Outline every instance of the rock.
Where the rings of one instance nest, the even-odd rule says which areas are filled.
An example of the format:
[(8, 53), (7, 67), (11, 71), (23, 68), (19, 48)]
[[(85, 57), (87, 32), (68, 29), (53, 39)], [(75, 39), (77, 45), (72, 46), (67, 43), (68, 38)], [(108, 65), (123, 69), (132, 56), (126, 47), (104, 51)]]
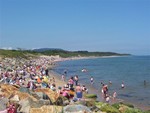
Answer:
[(97, 108), (98, 107), (101, 111), (109, 113), (120, 113), (120, 111), (114, 107), (108, 104), (100, 102), (96, 102), (95, 104)]
[(7, 109), (0, 111), (0, 113), (7, 113)]
[(66, 104), (70, 101), (65, 97), (61, 96), (59, 96), (55, 102), (54, 104), (56, 105), (60, 105), (61, 106), (68, 105)]
[(43, 98), (43, 94), (45, 93), (41, 92), (34, 92), (39, 98)]
[(85, 97), (88, 98), (95, 98), (93, 99), (97, 98), (97, 95), (95, 94), (86, 94)]
[(32, 108), (39, 108), (45, 105), (50, 105), (50, 101), (48, 100), (41, 99), (36, 101), (32, 100), (32, 98), (27, 98), (23, 100), (22, 100), (19, 102), (20, 106), (19, 110), (17, 111), (22, 112), (27, 111), (24, 113), (29, 113), (29, 109)]
[(37, 93), (33, 92), (32, 91), (31, 95), (38, 100), (43, 98), (43, 93), (41, 92), (35, 92)]
[(32, 100), (36, 101), (38, 100), (31, 95), (30, 94), (17, 91), (13, 94), (15, 94), (18, 95), (20, 100), (23, 100), (27, 98), (31, 98)]
[(19, 102), (19, 100), (20, 100), (18, 95), (14, 95), (11, 99), (10, 97), (10, 101), (13, 102)]
[(61, 106), (43, 106), (40, 108), (30, 108), (30, 113), (62, 113), (63, 110)]
[(21, 87), (19, 85), (13, 84), (15, 85), (11, 85), (17, 88), (18, 89)]
[(18, 88), (15, 87), (11, 85), (5, 84), (1, 84), (1, 93), (2, 91), (4, 96), (5, 94), (5, 97), (9, 97), (17, 91), (18, 91)]
[(81, 105), (69, 105), (65, 107), (64, 106), (63, 111), (65, 113), (92, 113), (92, 112), (88, 107)]
[(49, 100), (40, 99), (39, 102), (39, 104), (44, 105), (50, 105), (51, 104)]
[(47, 95), (50, 99), (52, 103), (56, 102), (57, 98), (59, 97), (57, 93), (58, 92), (55, 92), (48, 88), (45, 88), (41, 89), (35, 89), (35, 92), (42, 92)]
[(20, 87), (19, 90), (21, 92), (30, 94), (30, 90), (28, 88), (24, 87)]
[(7, 109), (6, 108), (6, 104), (7, 104), (9, 100), (6, 98), (1, 98), (0, 101), (0, 111)]
[(29, 113), (30, 108), (31, 106), (30, 107), (30, 103), (29, 99), (25, 99), (23, 100), (22, 100), (19, 102), (20, 106), (18, 109), (18, 112), (27, 113)]

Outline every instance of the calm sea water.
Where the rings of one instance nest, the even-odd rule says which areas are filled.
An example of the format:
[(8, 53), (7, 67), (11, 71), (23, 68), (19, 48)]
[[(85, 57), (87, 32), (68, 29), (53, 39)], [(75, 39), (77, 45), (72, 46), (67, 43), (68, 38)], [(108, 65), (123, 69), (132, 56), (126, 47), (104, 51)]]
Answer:
[[(77, 60), (73, 60), (61, 62), (59, 62), (57, 67), (54, 69), (57, 73), (62, 74), (66, 69), (67, 71), (67, 79), (71, 76), (78, 75), (80, 80), (80, 83), (88, 85), (90, 85), (90, 77), (93, 76), (94, 80), (94, 84), (95, 85), (91, 86), (100, 92), (101, 88), (101, 86), (100, 82), (103, 81), (103, 83), (108, 84), (109, 84), (109, 80), (111, 80), (113, 85), (109, 86), (109, 93), (112, 94), (114, 90), (115, 91), (117, 92), (118, 96), (118, 98), (125, 100), (129, 102), (134, 103), (141, 105), (145, 107), (150, 107), (150, 56), (128, 56), (126, 57), (119, 57), (103, 58), (87, 59)], [(125, 90), (120, 89), (122, 81), (124, 81), (125, 86)], [(84, 68), (88, 70), (88, 72), (84, 72), (80, 71)], [(146, 80), (146, 85), (144, 85), (144, 80)]]

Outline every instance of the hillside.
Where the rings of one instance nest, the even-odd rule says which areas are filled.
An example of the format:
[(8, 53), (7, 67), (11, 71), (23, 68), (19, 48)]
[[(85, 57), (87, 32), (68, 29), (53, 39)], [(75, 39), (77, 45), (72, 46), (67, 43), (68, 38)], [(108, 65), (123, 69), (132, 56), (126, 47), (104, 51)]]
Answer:
[(39, 55), (59, 55), (59, 56), (64, 58), (71, 57), (78, 57), (82, 56), (80, 57), (97, 56), (95, 57), (104, 56), (120, 56), (131, 55), (129, 54), (123, 54), (112, 52), (96, 52), (80, 51), (68, 51), (60, 49), (48, 49), (32, 50), (6, 50), (0, 49), (0, 56), (3, 57), (23, 57), (21, 58), (35, 57)]

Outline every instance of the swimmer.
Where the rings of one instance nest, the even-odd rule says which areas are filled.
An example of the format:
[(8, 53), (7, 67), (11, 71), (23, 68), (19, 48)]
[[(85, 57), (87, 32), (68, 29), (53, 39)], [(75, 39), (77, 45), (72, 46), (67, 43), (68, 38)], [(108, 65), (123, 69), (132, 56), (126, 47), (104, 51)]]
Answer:
[(124, 82), (122, 82), (121, 87), (123, 90), (125, 87)]
[(92, 75), (90, 79), (91, 84), (93, 84), (94, 83), (94, 79)]
[(112, 81), (109, 80), (109, 84), (112, 84)]

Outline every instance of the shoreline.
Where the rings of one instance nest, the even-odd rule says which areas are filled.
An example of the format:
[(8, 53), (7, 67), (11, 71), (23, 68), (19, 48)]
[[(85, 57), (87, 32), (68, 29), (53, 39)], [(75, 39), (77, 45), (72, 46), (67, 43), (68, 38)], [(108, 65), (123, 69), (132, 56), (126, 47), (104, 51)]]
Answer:
[(72, 60), (78, 60), (85, 59), (89, 59), (102, 58), (109, 58), (122, 57), (127, 57), (132, 55), (124, 56), (117, 56), (113, 55), (115, 56), (94, 56), (80, 57), (73, 57), (65, 58), (61, 58), (61, 57), (56, 59), (56, 60), (53, 61), (56, 62), (60, 62)]
[[(123, 102), (124, 103), (128, 103), (134, 105), (134, 107), (142, 110), (149, 110), (149, 109), (148, 105), (146, 108), (144, 105), (138, 104), (136, 102), (132, 102), (127, 100), (124, 100), (120, 98), (116, 98), (116, 99), (115, 103), (113, 100), (113, 102), (111, 101), (110, 104), (110, 105), (116, 103)], [(57, 62), (61, 62), (65, 61), (74, 60), (89, 59), (101, 58), (105, 58), (120, 57), (125, 57), (123, 56), (105, 56), (101, 57), (82, 57), (78, 58), (80, 57), (75, 58), (77, 57), (73, 58), (63, 58), (63, 60), (56, 61), (55, 63), (57, 64)], [(101, 92), (92, 86), (88, 84), (84, 84), (89, 90), (89, 93), (96, 94), (97, 94), (98, 98), (97, 97), (97, 101), (104, 102), (101, 96), (100, 97), (101, 93)], [(52, 75), (53, 73), (55, 77), (56, 75), (56, 79), (60, 79), (60, 80), (58, 80), (62, 82), (64, 81), (61, 81), (61, 76), (61, 75), (53, 70), (54, 67), (53, 66), (51, 73)], [(66, 84), (66, 82), (68, 81), (63, 82)], [(57, 66), (59, 65), (54, 65)], [(112, 100), (113, 99), (109, 99), (111, 100)], [(82, 84), (84, 83), (80, 83)]]
[[(56, 88), (57, 90), (60, 85), (61, 87), (65, 85), (70, 77), (71, 76), (67, 76), (67, 77), (66, 81), (62, 81), (61, 78), (61, 74), (58, 73), (54, 71), (54, 69), (57, 65), (58, 67), (57, 63), (60, 62), (68, 60), (76, 60), (85, 59), (89, 59), (93, 58), (91, 59), (95, 58), (93, 59), (98, 58), (107, 58), (109, 57), (80, 57), (70, 58), (72, 59), (68, 58), (67, 59), (65, 58), (64, 57), (62, 61), (62, 58), (58, 58), (58, 57), (53, 60), (50, 59), (53, 57), (47, 56), (41, 56), (39, 57), (43, 59), (41, 60), (45, 61), (46, 59), (46, 63), (45, 66), (43, 66), (44, 64), (44, 61), (43, 63), (43, 65), (42, 66), (48, 69), (49, 70), (49, 74), (50, 78), (54, 77), (55, 79)], [(100, 97), (101, 92), (98, 90), (96, 90), (96, 88), (90, 86), (90, 83), (89, 85), (85, 84), (84, 84), (89, 90), (89, 94), (97, 94), (98, 98), (97, 97), (97, 101), (101, 102), (105, 102), (100, 99), (101, 95)], [(16, 59), (6, 58), (4, 62), (1, 64), (6, 63), (6, 67), (9, 63), (12, 64), (14, 63), (11, 61), (14, 61), (19, 62)], [(148, 108), (146, 109), (147, 108), (142, 108), (142, 106), (138, 107), (136, 107), (138, 105), (133, 104), (135, 107), (136, 108), (138, 108), (142, 110), (149, 110)], [(36, 59), (37, 60), (37, 64), (41, 65), (42, 63), (41, 61), (40, 63), (40, 61)], [(23, 63), (27, 61), (24, 59), (21, 60), (23, 61), (19, 61)], [(16, 64), (14, 64), (15, 65), (9, 68), (12, 68), (13, 69)], [(112, 57), (117, 57), (115, 56), (110, 56), (109, 58)], [(79, 79), (79, 84), (80, 82), (83, 86), (82, 81), (81, 83)], [(32, 60), (35, 61), (35, 59)], [(110, 105), (112, 104), (111, 102)], [(17, 64), (19, 65), (21, 64)], [(116, 101), (115, 103), (117, 103)], [(10, 62), (7, 62), (8, 61)], [(48, 61), (50, 62), (47, 62)]]

